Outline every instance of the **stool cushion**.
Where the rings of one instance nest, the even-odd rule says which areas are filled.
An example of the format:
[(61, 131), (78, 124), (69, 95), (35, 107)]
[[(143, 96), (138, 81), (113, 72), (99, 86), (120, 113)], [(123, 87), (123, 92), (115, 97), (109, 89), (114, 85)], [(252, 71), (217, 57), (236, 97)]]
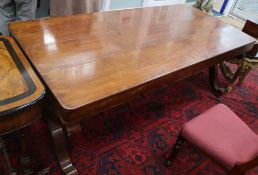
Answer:
[(182, 136), (191, 143), (195, 145), (202, 150), (207, 154), (213, 159), (225, 166), (226, 168), (230, 169), (234, 167), (234, 165), (247, 162), (255, 158), (258, 154), (258, 137), (239, 117), (226, 106), (222, 104), (220, 104), (213, 107), (207, 111), (188, 122), (183, 126)]

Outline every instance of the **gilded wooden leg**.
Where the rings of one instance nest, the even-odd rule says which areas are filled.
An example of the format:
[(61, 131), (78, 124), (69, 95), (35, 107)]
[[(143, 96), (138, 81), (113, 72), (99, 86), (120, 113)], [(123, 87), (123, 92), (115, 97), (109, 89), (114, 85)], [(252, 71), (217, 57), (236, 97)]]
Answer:
[(225, 79), (225, 80), (229, 82), (229, 84), (226, 89), (227, 92), (231, 92), (233, 88), (233, 84), (234, 74), (231, 70), (225, 63), (226, 62), (221, 62), (219, 65), (219, 67), (223, 76)]
[(251, 70), (251, 68), (246, 69), (245, 71), (241, 72), (239, 79), (239, 85), (242, 85), (247, 75)]
[(2, 137), (0, 137), (0, 148), (3, 153), (6, 160), (6, 162), (8, 166), (9, 171), (9, 175), (17, 175), (17, 174), (14, 168), (13, 168), (10, 160), (9, 157), (6, 145)]
[(171, 166), (173, 161), (177, 156), (179, 152), (181, 147), (185, 140), (183, 137), (184, 136), (179, 135), (174, 146), (173, 145), (172, 151), (169, 157), (166, 161), (166, 165), (169, 166)]
[(50, 128), (53, 140), (55, 150), (58, 161), (61, 168), (65, 175), (76, 175), (78, 174), (76, 169), (75, 168), (72, 164), (68, 153), (66, 137), (62, 127), (61, 122), (50, 117), (55, 117), (53, 116), (47, 116), (46, 119), (48, 123), (49, 128)]
[(209, 68), (209, 77), (210, 87), (213, 94), (217, 97), (221, 96), (225, 91), (225, 88), (219, 87), (219, 85), (217, 83), (218, 67), (218, 65), (216, 65)]
[(231, 92), (233, 88), (233, 84), (241, 74), (242, 66), (242, 59), (236, 59), (237, 61), (233, 62), (238, 64), (238, 68), (236, 72), (234, 74), (231, 70), (230, 67), (229, 67), (223, 62), (219, 64), (220, 69), (224, 78), (229, 82), (229, 84), (226, 89), (227, 92)]
[(226, 80), (226, 81), (231, 82), (234, 76), (234, 74), (231, 70), (225, 63), (226, 62), (221, 62), (219, 65), (219, 67), (223, 76)]
[(258, 68), (258, 59), (253, 59), (245, 58), (243, 61), (243, 63), (241, 69), (241, 74), (239, 79), (239, 83), (240, 85), (243, 84), (245, 78), (249, 72), (253, 69)]
[(230, 63), (238, 65), (238, 68), (236, 72), (234, 74), (231, 70), (225, 63), (225, 62), (220, 63), (219, 66), (223, 76), (229, 83), (227, 90), (229, 93), (232, 89), (232, 86), (235, 81), (239, 78), (239, 85), (243, 84), (245, 78), (250, 71), (251, 70), (255, 68), (258, 68), (258, 59), (256, 58), (249, 58), (244, 55), (239, 58), (236, 58), (232, 59), (229, 61)]
[(227, 92), (231, 92), (233, 87), (233, 84), (241, 74), (241, 67), (238, 67), (238, 68), (233, 77), (233, 79), (228, 83), (230, 83), (227, 88)]

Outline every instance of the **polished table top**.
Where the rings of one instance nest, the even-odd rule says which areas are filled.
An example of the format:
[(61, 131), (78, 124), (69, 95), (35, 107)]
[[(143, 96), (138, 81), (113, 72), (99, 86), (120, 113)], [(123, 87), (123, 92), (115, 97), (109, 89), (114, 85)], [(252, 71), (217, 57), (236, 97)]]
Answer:
[[(17, 40), (51, 91), (62, 107), (66, 110), (74, 110), (84, 106), (92, 104), (101, 100), (150, 82), (161, 77), (177, 72), (177, 76), (184, 71), (184, 76), (189, 76), (193, 65), (196, 70), (206, 68), (218, 62), (217, 57), (234, 50), (241, 49), (241, 53), (251, 49), (255, 40), (232, 26), (228, 25), (213, 17), (209, 16), (194, 8), (183, 5), (176, 5), (148, 8), (144, 8), (86, 14), (64, 17), (56, 17), (32, 21), (11, 23), (10, 28), (11, 33)], [(235, 52), (235, 56), (240, 53)]]
[(0, 93), (0, 117), (12, 113), (29, 106), (39, 101), (43, 97), (45, 90), (42, 84), (34, 72), (32, 68), (21, 51), (15, 43), (10, 37), (0, 37), (0, 88), (1, 86)]

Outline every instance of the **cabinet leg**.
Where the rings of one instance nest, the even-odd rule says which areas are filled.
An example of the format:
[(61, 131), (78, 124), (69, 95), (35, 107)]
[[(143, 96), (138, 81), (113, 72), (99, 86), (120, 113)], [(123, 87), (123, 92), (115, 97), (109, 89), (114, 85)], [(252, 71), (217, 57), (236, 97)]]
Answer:
[(14, 168), (13, 168), (10, 160), (9, 157), (6, 145), (2, 137), (0, 137), (0, 148), (3, 153), (6, 160), (6, 162), (8, 166), (9, 171), (9, 175), (17, 175), (17, 174)]
[(48, 117), (46, 117), (47, 122), (50, 129), (53, 140), (55, 150), (58, 161), (61, 168), (65, 175), (76, 175), (78, 174), (77, 171), (74, 166), (73, 166), (69, 157), (67, 146), (66, 137), (61, 124), (60, 122), (56, 120), (51, 118), (52, 116)]
[(27, 147), (28, 139), (26, 132), (26, 129), (21, 129), (18, 134), (19, 134), (21, 149), (20, 162), (22, 169), (22, 173), (25, 174), (33, 174), (33, 171), (31, 165), (31, 161), (30, 157), (28, 153)]

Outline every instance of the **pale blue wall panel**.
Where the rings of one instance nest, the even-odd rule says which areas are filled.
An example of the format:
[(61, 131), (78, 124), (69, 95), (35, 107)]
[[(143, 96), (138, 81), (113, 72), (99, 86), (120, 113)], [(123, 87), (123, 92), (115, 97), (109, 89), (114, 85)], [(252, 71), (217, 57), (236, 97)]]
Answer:
[(120, 9), (127, 8), (140, 7), (142, 6), (143, 0), (111, 0), (110, 3), (110, 7), (111, 11), (113, 9)]

